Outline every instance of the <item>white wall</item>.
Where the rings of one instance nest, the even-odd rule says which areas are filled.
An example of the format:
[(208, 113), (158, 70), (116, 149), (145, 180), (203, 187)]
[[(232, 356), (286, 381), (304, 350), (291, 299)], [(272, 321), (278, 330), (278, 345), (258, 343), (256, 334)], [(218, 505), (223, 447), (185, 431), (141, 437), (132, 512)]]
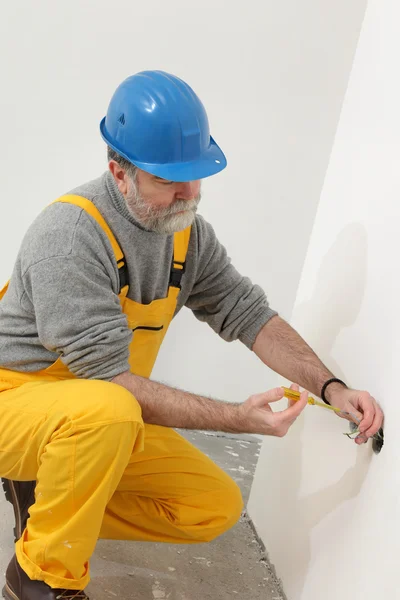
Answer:
[[(284, 0), (251, 0), (245, 4), (230, 0), (203, 0), (200, 4), (183, 0), (136, 2), (124, 0), (117, 2), (71, 0), (67, 2), (14, 0), (0, 5), (0, 69), (3, 77), (0, 104), (2, 143), (0, 148), (1, 184), (0, 279), (8, 278), (23, 234), (42, 207), (76, 185), (99, 175), (106, 166), (104, 146), (97, 129), (115, 87), (129, 74), (147, 68), (162, 68), (185, 78), (201, 96), (209, 112), (213, 135), (225, 150), (230, 168), (204, 184), (203, 215), (211, 220), (238, 268), (263, 286), (283, 316), (290, 316), (334, 133), (355, 38), (365, 0), (331, 2)], [(248, 395), (270, 387), (271, 374), (239, 343), (228, 345), (186, 311), (172, 328), (155, 371), (155, 376), (183, 387), (230, 400), (244, 400)]]
[(398, 448), (398, 427), (400, 411), (397, 395), (400, 353), (399, 278), (400, 181), (399, 176), (400, 136), (400, 86), (398, 74), (400, 6), (393, 0), (370, 0), (361, 36), (296, 302), (293, 323), (333, 371), (357, 388), (367, 389), (379, 400), (385, 411), (385, 444), (380, 455), (372, 455), (371, 445), (359, 447), (340, 434), (347, 430), (345, 422), (322, 410), (310, 406), (285, 440), (265, 440), (250, 504), (250, 511), (280, 576), (289, 600), (338, 600), (399, 598), (398, 565), (400, 530), (400, 454)]

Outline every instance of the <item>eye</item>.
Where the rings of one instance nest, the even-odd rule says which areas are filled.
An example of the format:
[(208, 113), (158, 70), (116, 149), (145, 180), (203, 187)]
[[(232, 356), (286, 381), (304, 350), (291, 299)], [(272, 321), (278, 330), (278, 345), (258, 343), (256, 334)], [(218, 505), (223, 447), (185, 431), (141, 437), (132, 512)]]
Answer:
[(167, 180), (162, 178), (156, 177), (156, 182), (161, 184), (164, 185), (171, 185), (175, 182)]

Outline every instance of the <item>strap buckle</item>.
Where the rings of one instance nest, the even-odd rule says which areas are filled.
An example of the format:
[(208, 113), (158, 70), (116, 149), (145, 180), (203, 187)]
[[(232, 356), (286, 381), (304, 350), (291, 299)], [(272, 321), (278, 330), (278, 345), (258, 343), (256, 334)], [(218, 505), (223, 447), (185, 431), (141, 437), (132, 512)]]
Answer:
[[(129, 275), (127, 266), (126, 262), (121, 262), (116, 266), (118, 266), (119, 278), (119, 292), (120, 294), (122, 290), (125, 286), (129, 285)], [(125, 261), (125, 258), (121, 260)]]
[[(181, 291), (181, 283), (182, 277), (186, 270), (186, 263), (174, 260), (171, 268), (170, 275), (169, 286), (177, 288)], [(180, 267), (179, 269), (174, 265), (179, 265)]]

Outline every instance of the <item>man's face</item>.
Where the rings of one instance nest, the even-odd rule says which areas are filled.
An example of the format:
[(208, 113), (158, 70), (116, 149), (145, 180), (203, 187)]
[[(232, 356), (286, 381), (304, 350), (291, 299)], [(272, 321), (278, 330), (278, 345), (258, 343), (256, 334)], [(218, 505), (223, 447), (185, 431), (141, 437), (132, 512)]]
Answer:
[(193, 223), (201, 197), (201, 181), (181, 182), (172, 182), (159, 178), (139, 169), (135, 181), (129, 178), (127, 192), (125, 196), (128, 209), (137, 221), (148, 230), (166, 234), (171, 234), (184, 229)]

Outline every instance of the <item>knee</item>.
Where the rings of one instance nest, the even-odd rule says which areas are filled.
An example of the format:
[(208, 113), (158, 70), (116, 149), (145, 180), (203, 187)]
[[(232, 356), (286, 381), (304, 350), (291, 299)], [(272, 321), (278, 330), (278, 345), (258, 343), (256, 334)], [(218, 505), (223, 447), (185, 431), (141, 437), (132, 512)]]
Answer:
[(211, 511), (211, 517), (206, 527), (200, 527), (198, 531), (199, 537), (198, 541), (202, 541), (207, 542), (212, 541), (232, 528), (239, 520), (243, 510), (244, 504), (241, 491), (238, 485), (229, 477), (225, 476), (221, 482), (220, 487), (211, 491), (209, 499)]
[(220, 521), (224, 532), (230, 529), (238, 522), (244, 507), (244, 503), (241, 491), (238, 485), (230, 477), (228, 482), (225, 481), (223, 487), (220, 492), (220, 503), (216, 503), (216, 517), (217, 521)]

